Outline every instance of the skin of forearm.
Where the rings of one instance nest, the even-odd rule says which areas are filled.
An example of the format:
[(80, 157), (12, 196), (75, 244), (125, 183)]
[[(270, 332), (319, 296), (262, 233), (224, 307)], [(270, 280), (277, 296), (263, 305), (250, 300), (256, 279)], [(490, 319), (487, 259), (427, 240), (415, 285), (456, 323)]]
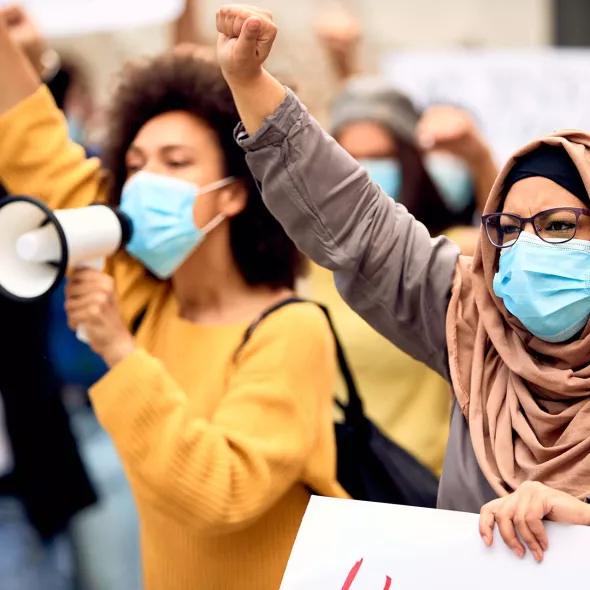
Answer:
[(11, 40), (6, 26), (0, 22), (0, 78), (3, 83), (0, 95), (0, 115), (8, 111), (34, 93), (39, 87), (41, 83), (39, 76), (30, 62)]
[(248, 135), (253, 136), (260, 129), (267, 118), (274, 114), (286, 96), (286, 90), (283, 85), (263, 68), (257, 77), (244, 82), (228, 80), (240, 117)]

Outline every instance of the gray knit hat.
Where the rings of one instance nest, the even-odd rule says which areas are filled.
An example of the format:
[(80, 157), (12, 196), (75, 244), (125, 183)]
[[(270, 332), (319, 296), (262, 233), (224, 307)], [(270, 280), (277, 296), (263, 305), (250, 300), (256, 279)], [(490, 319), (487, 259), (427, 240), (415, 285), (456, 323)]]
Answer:
[(411, 144), (415, 144), (416, 127), (420, 117), (420, 113), (410, 99), (404, 94), (384, 83), (381, 79), (362, 77), (351, 80), (344, 89), (337, 97), (332, 107), (331, 116), (331, 131), (334, 136), (345, 124), (362, 121), (372, 121), (383, 125), (392, 131), (394, 135)]

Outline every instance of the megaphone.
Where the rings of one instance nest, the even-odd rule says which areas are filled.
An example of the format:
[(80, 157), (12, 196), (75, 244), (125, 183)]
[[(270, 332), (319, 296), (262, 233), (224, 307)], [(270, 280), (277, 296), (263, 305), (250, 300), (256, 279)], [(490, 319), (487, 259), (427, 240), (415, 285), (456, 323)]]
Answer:
[[(34, 198), (26, 196), (11, 196), (0, 200), (0, 293), (16, 301), (33, 301), (45, 296), (57, 287), (64, 278), (67, 269), (88, 267), (103, 270), (105, 259), (127, 244), (131, 238), (132, 226), (130, 219), (117, 208), (95, 203), (89, 207), (66, 209), (53, 211), (42, 202)], [(84, 342), (88, 342), (83, 326), (77, 329), (77, 337)]]

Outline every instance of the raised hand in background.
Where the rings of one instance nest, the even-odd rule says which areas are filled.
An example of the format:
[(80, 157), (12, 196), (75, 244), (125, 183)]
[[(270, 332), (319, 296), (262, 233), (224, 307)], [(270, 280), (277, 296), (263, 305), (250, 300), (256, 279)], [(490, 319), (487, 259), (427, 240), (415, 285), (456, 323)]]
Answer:
[(45, 40), (23, 7), (19, 4), (13, 4), (0, 9), (0, 17), (3, 21), (13, 42), (21, 49), (41, 79), (45, 79), (49, 77), (53, 70), (59, 67), (59, 59), (54, 51), (50, 50)]
[(361, 39), (361, 29), (358, 20), (344, 9), (327, 11), (317, 20), (315, 27), (318, 38), (329, 58), (335, 75), (338, 81), (342, 83), (346, 82), (349, 78), (358, 73), (358, 50)]
[(22, 45), (23, 37), (18, 24), (18, 19), (15, 20), (14, 13), (19, 10), (12, 7), (0, 9), (0, 80), (2, 80), (2, 92), (0, 92), (0, 115), (9, 110), (36, 91), (40, 84), (39, 73), (25, 53), (25, 49)]

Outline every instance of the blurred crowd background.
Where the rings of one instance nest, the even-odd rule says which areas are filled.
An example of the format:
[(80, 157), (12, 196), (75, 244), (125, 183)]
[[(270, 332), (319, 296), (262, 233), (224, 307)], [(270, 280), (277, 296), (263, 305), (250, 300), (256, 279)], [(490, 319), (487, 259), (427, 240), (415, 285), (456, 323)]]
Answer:
[[(401, 0), (363, 2), (359, 0), (309, 0), (298, 2), (296, 7), (282, 0), (271, 0), (265, 4), (280, 24), (281, 32), (272, 60), (276, 68), (297, 78), (301, 96), (324, 123), (327, 116), (326, 98), (334, 91), (334, 74), (329, 54), (324, 49), (318, 30), (328, 23), (341, 24), (341, 31), (332, 44), (336, 53), (341, 53), (347, 39), (353, 38), (358, 46), (357, 66), (367, 72), (380, 73), (384, 56), (398, 50), (427, 49), (445, 50), (462, 47), (496, 49), (533, 49), (551, 46), (583, 46), (590, 43), (590, 35), (584, 26), (590, 9), (583, 0), (501, 0), (492, 3), (485, 0), (449, 0), (442, 2), (423, 0), (408, 2)], [(125, 60), (141, 55), (158, 53), (168, 46), (177, 29), (168, 25), (155, 25), (137, 30), (127, 30), (54, 40), (55, 47), (65, 53), (75, 55), (86, 70), (90, 86), (99, 103), (106, 99), (112, 75)], [(193, 10), (194, 17), (183, 25), (183, 34), (196, 35), (199, 42), (215, 43), (214, 13), (223, 2), (210, 0), (198, 0)]]
[[(408, 205), (434, 235), (444, 233), (461, 243), (465, 255), (472, 251), (483, 205), (503, 158), (523, 142), (559, 127), (590, 127), (590, 85), (581, 73), (590, 68), (590, 3), (581, 0), (335, 0), (267, 0), (263, 3), (279, 24), (280, 35), (269, 67), (284, 83), (295, 88), (310, 110), (350, 153), (362, 161), (388, 156), (374, 152), (380, 138), (370, 130), (349, 126), (363, 119), (354, 109), (364, 110), (366, 121), (379, 121), (396, 139), (398, 152), (404, 144), (419, 145), (430, 154), (450, 153), (456, 166), (437, 172), (438, 160), (425, 166), (443, 202), (442, 218), (428, 201)], [(84, 392), (106, 368), (67, 328), (61, 290), (50, 302), (48, 332), (52, 362), (63, 383), (62, 390), (85, 466), (101, 501), (73, 516), (61, 541), (75, 549), (80, 590), (133, 590), (141, 588), (137, 520), (133, 501), (111, 440), (96, 422)], [(302, 294), (329, 304), (348, 351), (371, 417), (394, 439), (439, 476), (448, 432), (451, 393), (441, 379), (385, 342), (348, 309), (338, 297), (328, 272), (315, 267), (301, 286)], [(177, 44), (196, 44), (211, 52), (215, 44), (214, 14), (221, 0), (188, 0), (179, 17), (172, 22), (139, 27), (122, 23), (119, 30), (55, 37), (29, 31), (26, 49), (47, 59), (59, 56), (59, 69), (66, 74), (63, 104), (73, 139), (85, 147), (89, 156), (99, 156), (104, 133), (104, 110), (115, 76), (127, 60), (160, 53)], [(2, 525), (19, 519), (4, 504), (0, 508), (0, 562), (14, 558), (14, 530)], [(67, 554), (56, 548), (47, 567), (68, 570)], [(45, 7), (55, 3), (54, 11), (67, 10), (67, 1), (42, 0)], [(35, 23), (35, 2), (23, 5)], [(382, 176), (383, 187), (394, 178)]]

